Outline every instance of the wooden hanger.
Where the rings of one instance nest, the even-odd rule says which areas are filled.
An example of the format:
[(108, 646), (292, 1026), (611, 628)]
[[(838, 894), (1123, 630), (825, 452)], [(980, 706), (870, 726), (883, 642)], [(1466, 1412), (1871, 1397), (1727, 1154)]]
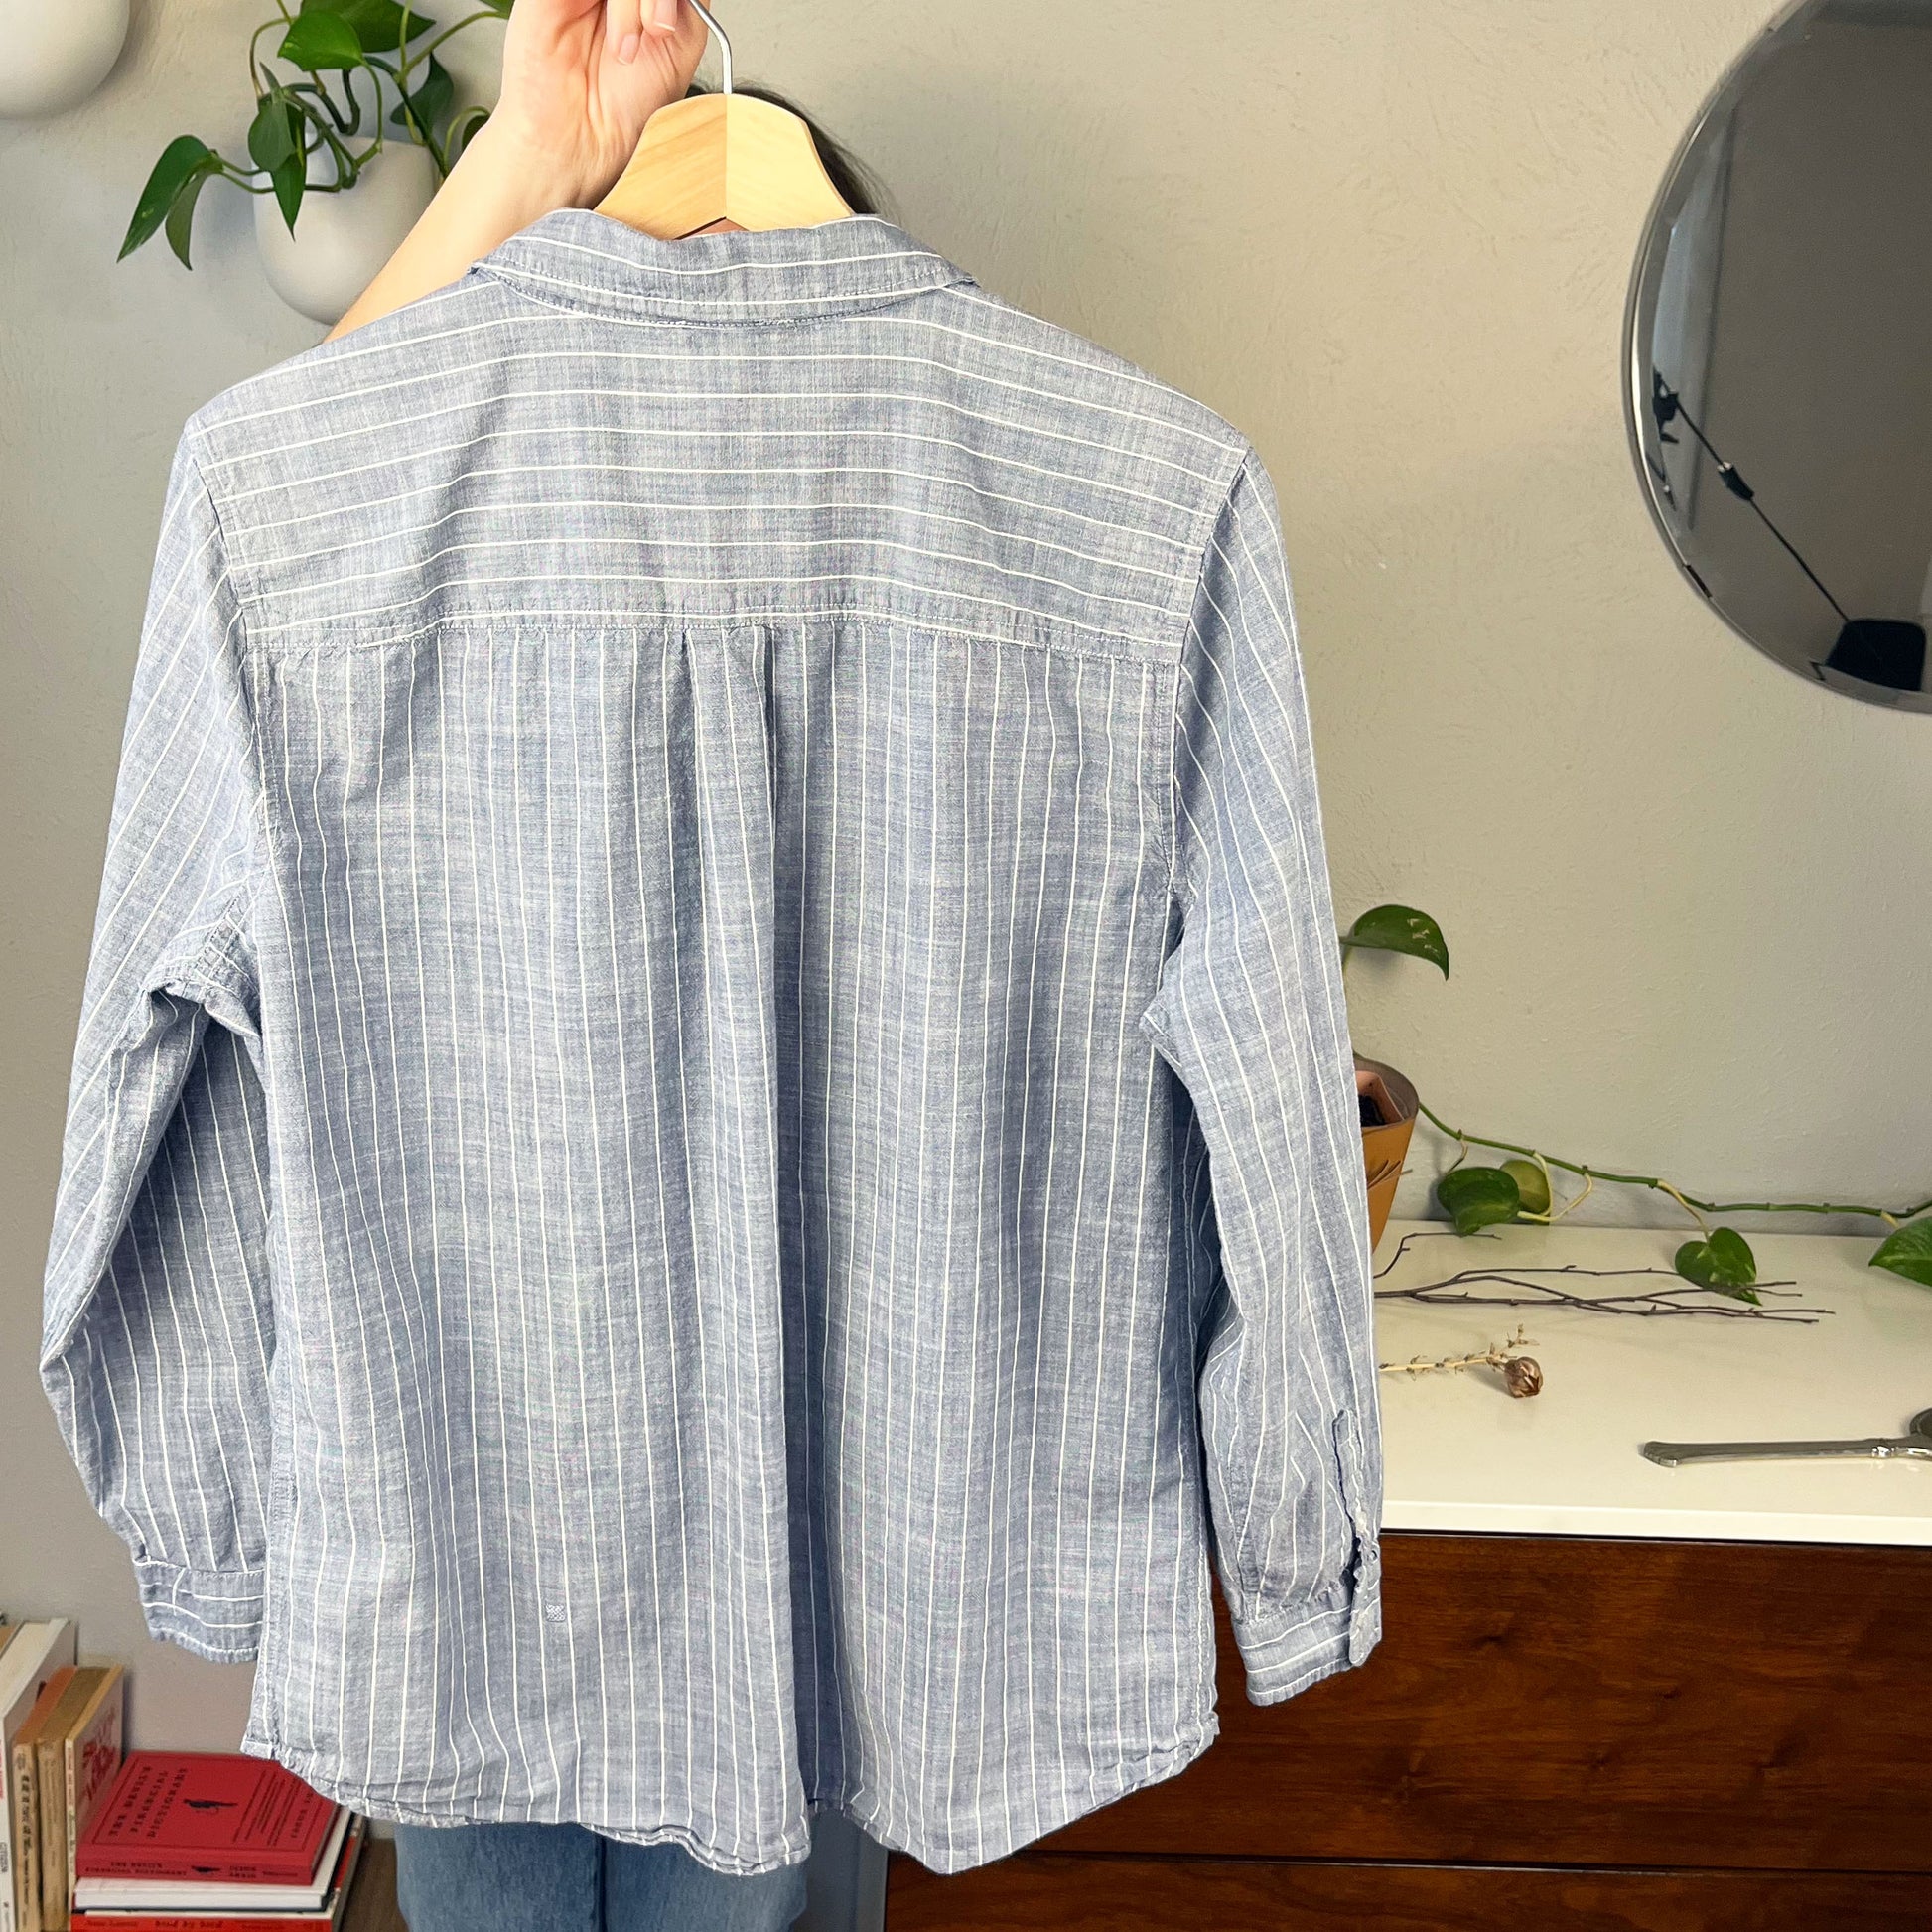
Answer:
[(720, 48), (721, 91), (672, 102), (651, 115), (629, 164), (596, 210), (654, 237), (674, 241), (723, 224), (748, 231), (813, 226), (852, 214), (825, 170), (807, 125), (796, 115), (765, 100), (733, 92), (731, 44), (713, 15), (697, 0), (690, 1)]

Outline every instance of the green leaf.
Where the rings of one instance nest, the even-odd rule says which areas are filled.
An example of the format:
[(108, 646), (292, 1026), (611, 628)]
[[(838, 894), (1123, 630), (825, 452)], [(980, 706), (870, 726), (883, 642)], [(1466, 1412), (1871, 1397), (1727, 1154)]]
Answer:
[(247, 143), (250, 156), (259, 169), (271, 173), (301, 148), (299, 110), (277, 84), (259, 100), (257, 112), (248, 130)]
[(1400, 904), (1382, 904), (1363, 913), (1342, 939), (1343, 947), (1382, 950), (1416, 957), (1438, 966), (1446, 978), (1450, 966), (1446, 938), (1436, 920), (1418, 909)]
[(191, 178), (203, 170), (218, 168), (219, 160), (203, 141), (186, 134), (168, 143), (144, 186), (117, 259), (123, 259), (153, 236), (160, 228), (174, 203)]
[(1676, 1272), (1687, 1281), (1755, 1305), (1761, 1300), (1751, 1289), (1756, 1280), (1755, 1258), (1745, 1239), (1732, 1228), (1719, 1226), (1706, 1239), (1684, 1242), (1673, 1259)]
[[(354, 30), (364, 50), (397, 51), (405, 44), (404, 29), (405, 9), (394, 0), (302, 0), (300, 14), (331, 13), (345, 21)], [(411, 6), (407, 14), (407, 40), (412, 41), (434, 26), (434, 21)]]
[(202, 187), (221, 171), (218, 158), (210, 156), (186, 181), (170, 207), (165, 221), (166, 237), (173, 252), (185, 268), (191, 269), (190, 240), (194, 212)]
[(432, 55), (428, 59), (423, 79), (415, 91), (391, 113), (390, 119), (393, 124), (414, 128), (426, 144), (437, 124), (453, 103), (454, 83), (448, 71)]
[(279, 57), (307, 70), (316, 71), (333, 69), (348, 69), (363, 65), (363, 44), (354, 26), (338, 14), (323, 8), (301, 13), (290, 25), (277, 51)]
[[(304, 127), (314, 124), (331, 147), (340, 147), (319, 115), (306, 102), (277, 84), (249, 132), (251, 157), (269, 173), (271, 185), (286, 224), (292, 234), (307, 185), (308, 146)], [(280, 131), (276, 131), (272, 110), (280, 108)], [(261, 130), (261, 147), (257, 147), (257, 129)]]
[(1932, 1216), (1898, 1227), (1872, 1255), (1868, 1265), (1888, 1270), (1920, 1285), (1932, 1287)]
[(1528, 1214), (1547, 1215), (1551, 1206), (1550, 1186), (1545, 1171), (1535, 1162), (1524, 1159), (1512, 1159), (1501, 1163), (1501, 1171), (1515, 1179), (1521, 1199), (1521, 1211)]
[(512, 0), (478, 0), (481, 6), (506, 20), (510, 17), (512, 9)]
[(1513, 1221), (1523, 1204), (1516, 1180), (1503, 1169), (1491, 1167), (1461, 1167), (1449, 1172), (1436, 1184), (1438, 1202), (1450, 1216), (1458, 1234), (1469, 1235), (1486, 1226)]
[(306, 155), (297, 151), (271, 171), (271, 181), (276, 199), (286, 224), (293, 235), (306, 185)]

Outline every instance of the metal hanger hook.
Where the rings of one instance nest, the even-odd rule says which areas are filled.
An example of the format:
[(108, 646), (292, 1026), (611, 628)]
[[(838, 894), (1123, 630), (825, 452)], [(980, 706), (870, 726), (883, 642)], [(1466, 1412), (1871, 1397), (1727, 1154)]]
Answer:
[(710, 35), (719, 48), (721, 68), (721, 93), (728, 95), (733, 92), (733, 64), (731, 44), (727, 35), (717, 20), (701, 0), (690, 0), (690, 4), (706, 26)]

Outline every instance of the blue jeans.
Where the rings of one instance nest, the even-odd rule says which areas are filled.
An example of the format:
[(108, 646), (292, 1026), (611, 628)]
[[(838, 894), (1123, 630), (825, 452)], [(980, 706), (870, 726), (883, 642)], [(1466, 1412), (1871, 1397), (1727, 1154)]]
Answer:
[(395, 1826), (399, 1903), (411, 1932), (784, 1932), (806, 1907), (805, 1863), (754, 1876), (733, 1876), (713, 1871), (676, 1845), (635, 1846), (608, 1840), (578, 1825), (509, 1823), (437, 1828)]

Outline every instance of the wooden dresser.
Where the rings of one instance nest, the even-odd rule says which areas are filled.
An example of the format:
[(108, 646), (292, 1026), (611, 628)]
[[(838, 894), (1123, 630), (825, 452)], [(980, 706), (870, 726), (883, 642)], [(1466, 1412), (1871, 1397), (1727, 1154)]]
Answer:
[[(1871, 1243), (1784, 1236), (1756, 1240), (1762, 1273), (1796, 1280), (1794, 1302), (1835, 1311), (1814, 1325), (1384, 1306), (1377, 1326), (1385, 1360), (1462, 1352), (1526, 1326), (1549, 1378), (1544, 1396), (1518, 1403), (1464, 1377), (1385, 1378), (1387, 1635), (1367, 1664), (1277, 1708), (1251, 1707), (1226, 1623), (1221, 1629), (1221, 1737), (1187, 1773), (1085, 1818), (1009, 1860), (947, 1879), (895, 1858), (886, 1912), (889, 1932), (1050, 1927), (1221, 1932), (1221, 1928), (1702, 1932), (1925, 1932), (1932, 1927), (1932, 1463), (1731, 1464), (1664, 1471), (1634, 1454), (1640, 1439), (1852, 1436), (1895, 1430), (1932, 1399), (1932, 1293), (1863, 1268)], [(1419, 1240), (1388, 1282), (1432, 1281), (1470, 1265), (1620, 1267), (1667, 1262), (1672, 1240), (1655, 1233), (1510, 1230), (1491, 1243)]]

